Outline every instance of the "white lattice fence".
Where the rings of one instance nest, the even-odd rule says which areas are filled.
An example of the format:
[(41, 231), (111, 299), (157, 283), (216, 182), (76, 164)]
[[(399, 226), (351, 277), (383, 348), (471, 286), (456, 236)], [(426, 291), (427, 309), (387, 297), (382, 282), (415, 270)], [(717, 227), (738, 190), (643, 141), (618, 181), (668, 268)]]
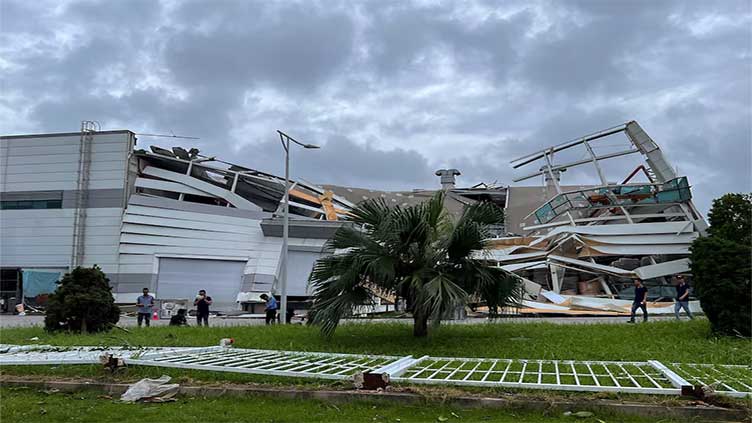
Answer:
[(291, 377), (347, 380), (364, 373), (387, 375), (391, 382), (404, 383), (556, 390), (676, 395), (693, 392), (698, 386), (712, 388), (704, 390), (716, 394), (740, 397), (752, 395), (752, 366), (676, 363), (665, 365), (657, 361), (635, 362), (544, 360), (472, 358), (392, 356), (283, 351), (216, 347), (174, 347), (130, 349), (125, 348), (26, 346), (0, 345), (0, 365), (45, 365), (98, 363), (103, 354), (123, 359), (125, 364)]
[(406, 370), (401, 376), (391, 379), (396, 382), (476, 386), (579, 391), (594, 391), (657, 394), (680, 394), (680, 388), (673, 385), (668, 377), (649, 363), (639, 362), (573, 361), (486, 359), (444, 358), (432, 357), (422, 361)]
[(350, 379), (356, 374), (370, 371), (397, 361), (401, 357), (324, 353), (311, 353), (265, 350), (226, 348), (225, 349), (190, 353), (166, 353), (158, 352), (144, 355), (137, 358), (125, 358), (127, 364), (230, 372), (282, 376), (323, 378), (324, 379)]

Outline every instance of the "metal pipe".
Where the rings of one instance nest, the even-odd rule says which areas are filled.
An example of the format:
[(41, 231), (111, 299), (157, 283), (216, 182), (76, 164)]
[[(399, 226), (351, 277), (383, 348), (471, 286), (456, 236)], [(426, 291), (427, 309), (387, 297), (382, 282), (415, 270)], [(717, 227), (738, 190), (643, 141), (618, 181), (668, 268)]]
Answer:
[[(596, 158), (598, 160), (602, 160), (640, 152), (636, 149), (631, 149), (618, 152), (603, 155)], [(560, 170), (592, 162), (592, 158), (587, 158), (589, 159), (585, 159), (553, 167), (552, 170)], [(518, 182), (538, 176), (546, 172), (544, 170), (528, 175), (515, 179), (514, 178), (514, 182)]]
[(554, 152), (561, 151), (575, 146), (585, 141), (595, 140), (601, 138), (621, 132), (625, 130), (627, 124), (625, 123), (597, 132), (569, 141), (544, 149), (510, 161), (512, 163), (524, 160), (524, 162), (513, 165), (515, 169), (542, 158), (546, 152), (553, 149)]
[(280, 319), (283, 325), (287, 323), (286, 315), (287, 313), (287, 264), (288, 248), (289, 226), (289, 192), (290, 188), (289, 177), (289, 162), (290, 158), (289, 145), (289, 136), (286, 141), (282, 132), (279, 132), (285, 153), (285, 185), (283, 213), (283, 236), (281, 256), (280, 283), (281, 296)]

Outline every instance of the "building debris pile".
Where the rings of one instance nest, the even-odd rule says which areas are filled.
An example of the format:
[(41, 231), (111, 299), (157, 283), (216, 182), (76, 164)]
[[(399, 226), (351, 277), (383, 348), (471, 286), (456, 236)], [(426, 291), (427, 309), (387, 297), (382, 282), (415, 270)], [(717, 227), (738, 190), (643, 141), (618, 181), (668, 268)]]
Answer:
[[(689, 273), (689, 247), (696, 238), (704, 234), (707, 224), (693, 204), (688, 178), (676, 174), (657, 145), (635, 121), (628, 123), (547, 148), (512, 161), (514, 169), (537, 162), (542, 163), (537, 172), (518, 178), (517, 182), (543, 175), (549, 197), (519, 222), (519, 229), (524, 235), (510, 235), (489, 240), (490, 250), (478, 253), (477, 257), (520, 276), (525, 282), (526, 299), (523, 303), (524, 308), (541, 313), (577, 314), (584, 310), (617, 313), (629, 313), (629, 302), (614, 298), (633, 298), (632, 278), (640, 278), (650, 286), (649, 300), (670, 299), (675, 294), (669, 279), (674, 275)], [(620, 183), (610, 183), (605, 176), (602, 161), (630, 154), (641, 154), (645, 160)], [(592, 164), (600, 178), (599, 184), (568, 189), (560, 185), (561, 172), (585, 164)], [(626, 134), (631, 147), (614, 153), (596, 155), (592, 143), (619, 133)], [(585, 148), (588, 158), (563, 164), (555, 164), (554, 155), (576, 147)], [(670, 313), (670, 308), (655, 304), (650, 309), (655, 313)], [(640, 171), (646, 182), (632, 182)], [(700, 312), (699, 305), (692, 302), (693, 309)]]

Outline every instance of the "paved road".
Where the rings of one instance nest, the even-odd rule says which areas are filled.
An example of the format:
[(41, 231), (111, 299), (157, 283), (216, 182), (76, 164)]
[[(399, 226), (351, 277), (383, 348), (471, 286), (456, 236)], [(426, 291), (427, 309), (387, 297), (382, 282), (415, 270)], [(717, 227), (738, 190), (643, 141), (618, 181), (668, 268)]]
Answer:
[[(627, 317), (559, 317), (537, 318), (524, 317), (520, 318), (506, 318), (494, 320), (499, 323), (536, 323), (545, 322), (557, 324), (586, 324), (599, 323), (622, 324), (626, 323)], [(24, 327), (39, 326), (43, 325), (44, 316), (34, 315), (25, 316), (9, 315), (0, 315), (0, 328)], [(264, 318), (231, 318), (211, 317), (209, 325), (217, 327), (264, 325)], [(411, 319), (354, 319), (344, 322), (348, 324), (381, 323), (393, 323), (398, 322), (411, 323)], [(447, 321), (442, 324), (488, 324), (489, 320), (482, 318), (472, 318), (460, 321)], [(133, 327), (137, 325), (136, 317), (121, 317), (119, 325), (123, 327)], [(168, 324), (168, 320), (151, 321), (152, 326), (164, 326)], [(653, 316), (650, 320), (672, 320), (674, 316)], [(189, 318), (189, 324), (194, 324), (193, 320)]]

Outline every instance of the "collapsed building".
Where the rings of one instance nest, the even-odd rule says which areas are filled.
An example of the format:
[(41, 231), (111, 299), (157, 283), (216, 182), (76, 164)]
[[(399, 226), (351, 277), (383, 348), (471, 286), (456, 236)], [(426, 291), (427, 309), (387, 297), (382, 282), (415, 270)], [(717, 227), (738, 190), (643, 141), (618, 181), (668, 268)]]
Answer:
[[(536, 172), (517, 178), (515, 183), (543, 175), (549, 198), (527, 214), (518, 222), (520, 235), (508, 236), (490, 240), (493, 249), (478, 254), (489, 263), (520, 275), (525, 281), (525, 289), (528, 299), (539, 300), (576, 308), (623, 312), (628, 309), (629, 301), (612, 301), (613, 298), (633, 298), (632, 278), (642, 279), (650, 288), (649, 299), (671, 298), (674, 294), (670, 279), (673, 275), (689, 273), (689, 248), (693, 240), (705, 233), (707, 223), (692, 202), (691, 190), (686, 176), (677, 175), (659, 147), (635, 121), (620, 125), (526, 155), (511, 161), (514, 168), (535, 164), (541, 164)], [(639, 153), (644, 160), (619, 183), (611, 183), (606, 179), (603, 160)], [(596, 184), (577, 188), (560, 186), (561, 173), (581, 165), (592, 165), (599, 178)], [(629, 148), (600, 155), (594, 152), (593, 143), (617, 134), (624, 134), (629, 142)], [(553, 157), (563, 151), (577, 148), (585, 149), (585, 158), (570, 162), (557, 164)], [(561, 312), (566, 310), (528, 301), (523, 305), (539, 311)], [(611, 299), (607, 301), (570, 297), (577, 294)], [(646, 182), (632, 182), (639, 173)]]
[[(425, 201), (437, 190), (385, 191), (333, 185), (317, 185), (301, 179), (291, 181), (288, 264), (282, 269), (282, 210), (286, 179), (205, 155), (195, 149), (137, 148), (137, 135), (130, 131), (100, 131), (91, 123), (83, 123), (81, 133), (0, 136), (0, 230), (0, 266), (3, 274), (0, 294), (8, 303), (44, 301), (60, 274), (76, 266), (99, 265), (107, 275), (118, 303), (133, 303), (143, 287), (148, 287), (162, 300), (189, 300), (201, 289), (208, 289), (218, 310), (234, 310), (256, 303), (261, 292), (277, 292), (280, 272), (287, 271), (291, 307), (301, 307), (310, 294), (307, 279), (315, 260), (327, 253), (326, 243), (356, 203), (378, 197), (390, 204), (405, 206)], [(506, 212), (505, 225), (493, 228), (488, 250), (477, 254), (487, 263), (515, 273), (525, 280), (523, 307), (543, 312), (560, 312), (577, 305), (596, 310), (623, 309), (617, 298), (630, 298), (629, 279), (637, 276), (653, 284), (652, 298), (668, 296), (669, 276), (688, 272), (688, 247), (708, 226), (692, 203), (688, 178), (676, 174), (655, 142), (634, 121), (521, 157), (512, 162), (514, 168), (540, 163), (537, 171), (514, 182), (543, 176), (544, 186), (504, 186), (483, 183), (465, 188), (456, 187), (457, 169), (440, 169), (436, 173), (446, 194), (445, 208), (449, 214), (458, 216), (465, 206), (481, 201), (491, 201)], [(631, 154), (641, 154), (645, 161), (619, 183), (610, 183), (605, 176), (602, 161)], [(593, 165), (600, 180), (592, 185), (561, 185), (562, 171), (587, 164)], [(598, 156), (591, 144), (617, 134), (626, 134), (630, 148)], [(558, 165), (553, 157), (580, 147), (588, 153), (588, 158)], [(640, 171), (644, 182), (635, 182)], [(611, 301), (598, 303), (598, 296)]]

